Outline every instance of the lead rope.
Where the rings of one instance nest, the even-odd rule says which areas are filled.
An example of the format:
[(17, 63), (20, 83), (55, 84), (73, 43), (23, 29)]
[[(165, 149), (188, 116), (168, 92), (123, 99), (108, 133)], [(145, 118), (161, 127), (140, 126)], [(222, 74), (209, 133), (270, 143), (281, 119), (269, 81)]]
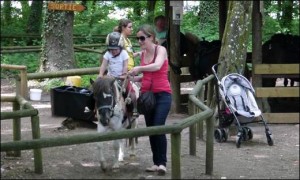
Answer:
[[(126, 93), (126, 89), (129, 82), (130, 84), (129, 75), (127, 75), (123, 83), (122, 87), (122, 91)], [(129, 92), (130, 93), (132, 89), (132, 84), (129, 88), (127, 95), (127, 96), (124, 101), (125, 101), (126, 104), (130, 104), (132, 100), (131, 99), (129, 96)]]

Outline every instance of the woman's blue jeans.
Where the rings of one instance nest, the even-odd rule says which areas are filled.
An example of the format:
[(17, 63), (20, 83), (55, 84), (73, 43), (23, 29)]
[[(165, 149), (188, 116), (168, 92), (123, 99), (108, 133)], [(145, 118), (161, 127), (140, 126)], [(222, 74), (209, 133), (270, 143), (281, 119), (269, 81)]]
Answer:
[[(156, 93), (154, 94), (156, 99), (156, 106), (154, 111), (150, 113), (144, 114), (145, 119), (147, 128), (148, 127), (153, 126), (165, 125), (165, 123), (171, 107), (172, 97), (170, 93), (164, 92), (159, 92), (161, 93)], [(162, 135), (155, 135), (149, 136), (151, 148), (153, 155), (153, 161), (156, 166), (162, 165), (166, 166), (167, 158), (167, 142), (166, 135), (164, 134)]]

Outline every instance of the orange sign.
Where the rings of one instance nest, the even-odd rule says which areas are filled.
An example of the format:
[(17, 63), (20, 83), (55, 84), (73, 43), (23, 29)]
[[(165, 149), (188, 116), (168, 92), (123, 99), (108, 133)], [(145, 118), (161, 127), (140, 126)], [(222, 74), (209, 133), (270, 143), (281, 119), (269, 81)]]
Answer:
[(49, 2), (48, 5), (48, 9), (51, 10), (55, 10), (70, 11), (77, 11), (81, 12), (81, 11), (85, 10), (85, 6), (84, 6), (80, 4), (64, 3), (66, 4), (60, 3), (55, 3)]

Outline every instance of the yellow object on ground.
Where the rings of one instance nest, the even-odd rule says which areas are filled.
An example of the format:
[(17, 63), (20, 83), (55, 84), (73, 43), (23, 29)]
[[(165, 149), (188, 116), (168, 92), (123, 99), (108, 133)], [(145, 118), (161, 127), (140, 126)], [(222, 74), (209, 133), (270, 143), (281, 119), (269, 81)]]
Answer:
[(66, 85), (73, 86), (75, 86), (80, 87), (81, 85), (81, 77), (79, 76), (68, 76), (66, 79)]

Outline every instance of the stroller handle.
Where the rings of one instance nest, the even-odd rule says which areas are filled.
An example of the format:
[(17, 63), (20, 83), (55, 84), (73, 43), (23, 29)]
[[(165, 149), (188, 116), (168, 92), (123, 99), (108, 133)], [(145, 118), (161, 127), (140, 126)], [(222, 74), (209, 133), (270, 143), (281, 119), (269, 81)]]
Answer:
[(219, 83), (220, 81), (217, 75), (217, 69), (216, 71), (217, 66), (221, 63), (216, 63), (218, 64), (214, 64), (212, 67), (212, 71), (214, 75), (218, 81)]

